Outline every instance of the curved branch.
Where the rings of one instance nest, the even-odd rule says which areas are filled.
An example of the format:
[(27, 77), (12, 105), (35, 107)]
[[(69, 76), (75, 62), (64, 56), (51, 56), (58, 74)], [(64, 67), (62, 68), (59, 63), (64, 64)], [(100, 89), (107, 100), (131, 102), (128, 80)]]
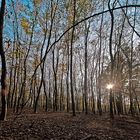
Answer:
[(50, 48), (45, 52), (45, 55), (37, 66), (32, 77), (34, 77), (35, 74), (37, 70), (41, 63), (45, 61), (46, 57), (45, 57), (48, 52), (49, 54), (49, 52), (55, 44), (59, 42), (67, 32), (68, 32), (74, 27), (85, 21), (90, 19), (91, 18), (101, 15), (110, 11), (111, 9), (112, 11), (124, 8), (127, 8), (140, 7), (140, 5), (124, 5), (126, 6), (122, 6), (110, 9), (109, 11), (109, 9), (98, 13), (96, 13), (81, 20), (76, 23), (63, 32), (58, 39), (53, 42), (51, 46), (50, 44)]

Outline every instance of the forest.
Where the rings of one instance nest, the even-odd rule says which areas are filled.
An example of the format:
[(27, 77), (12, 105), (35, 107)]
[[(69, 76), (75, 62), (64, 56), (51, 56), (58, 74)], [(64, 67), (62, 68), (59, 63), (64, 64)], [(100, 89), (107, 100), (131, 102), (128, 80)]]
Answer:
[(126, 140), (136, 140), (140, 139), (140, 0), (0, 0), (0, 55), (1, 59), (0, 64), (0, 89), (0, 139), (13, 140), (19, 139), (28, 140), (32, 139), (71, 140), (115, 140), (119, 139)]

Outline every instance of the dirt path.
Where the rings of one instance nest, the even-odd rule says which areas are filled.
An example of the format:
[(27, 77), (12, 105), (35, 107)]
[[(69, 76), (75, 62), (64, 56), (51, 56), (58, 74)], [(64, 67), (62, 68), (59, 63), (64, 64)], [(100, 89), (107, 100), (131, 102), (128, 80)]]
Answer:
[(124, 117), (118, 117), (113, 121), (110, 120), (109, 117), (105, 116), (101, 117), (94, 115), (89, 115), (85, 116), (84, 114), (77, 114), (76, 118), (71, 116), (73, 115), (66, 113), (40, 113), (38, 114), (25, 114), (19, 115), (17, 119), (13, 121), (15, 117), (14, 115), (8, 116), (8, 118), (6, 122), (0, 122), (0, 139), (11, 140), (140, 140), (140, 118), (136, 117), (135, 118), (123, 116)]

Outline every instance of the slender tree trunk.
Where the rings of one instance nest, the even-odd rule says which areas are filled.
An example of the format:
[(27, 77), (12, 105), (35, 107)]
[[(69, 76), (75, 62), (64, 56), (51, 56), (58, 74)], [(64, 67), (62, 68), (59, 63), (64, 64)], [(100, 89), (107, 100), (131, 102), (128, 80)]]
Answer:
[(49, 110), (48, 109), (48, 96), (46, 90), (46, 85), (44, 77), (43, 79), (43, 86), (45, 98), (45, 111)]
[[(109, 10), (111, 19), (111, 27), (110, 31), (109, 44), (109, 49), (111, 64), (111, 68), (110, 81), (112, 84), (113, 80), (113, 76), (114, 64), (114, 60), (112, 50), (112, 40), (114, 25), (114, 18), (113, 9), (112, 11), (110, 5), (111, 1), (109, 0), (108, 5)], [(114, 119), (113, 103), (113, 96), (112, 89), (110, 89), (110, 97), (109, 95), (110, 99), (110, 118)], [(114, 2), (113, 5), (114, 7)]]
[[(93, 76), (91, 76), (91, 87), (92, 99), (92, 111), (95, 115), (95, 96), (93, 88)], [(91, 75), (93, 75), (92, 73)]]
[(57, 75), (58, 66), (59, 60), (59, 49), (57, 49), (57, 54), (56, 58), (57, 56), (56, 62), (56, 66), (55, 63), (55, 51), (54, 49), (52, 53), (53, 57), (52, 59), (53, 63), (52, 61), (53, 64), (53, 68), (54, 78), (54, 111), (57, 111), (58, 109), (58, 91), (57, 78), (58, 78)]
[(70, 105), (69, 98), (70, 100), (69, 93), (69, 41), (67, 44), (67, 74), (66, 79), (67, 93), (67, 111), (68, 113), (70, 109)]
[(88, 61), (88, 37), (90, 25), (90, 22), (87, 28), (87, 24), (85, 20), (85, 68), (84, 83), (84, 96), (85, 110), (85, 114), (88, 114), (88, 110), (87, 95), (88, 95), (87, 90), (87, 77), (88, 79), (87, 75)]
[[(62, 67), (61, 72), (62, 70), (60, 81), (60, 111), (63, 111), (64, 107), (63, 109), (64, 105), (64, 95), (63, 84), (64, 70), (64, 56), (63, 54), (62, 63)], [(64, 52), (65, 54), (65, 49)]]
[[(98, 76), (99, 74), (98, 83), (98, 91), (97, 100), (97, 104), (99, 115), (102, 115), (102, 111), (101, 98), (101, 70), (102, 72), (101, 67), (101, 62), (102, 48), (102, 30), (103, 22), (104, 14), (102, 14), (100, 27), (99, 38), (99, 57), (98, 55), (99, 62), (99, 66), (98, 64), (99, 69), (98, 74), (99, 72)], [(104, 10), (104, 0), (103, 2), (103, 12)]]
[(49, 94), (48, 97), (48, 108), (51, 109), (52, 109), (52, 105), (51, 92), (51, 82), (50, 75), (51, 77), (50, 68), (49, 70), (49, 81), (48, 94)]
[[(76, 115), (75, 110), (75, 105), (74, 96), (73, 81), (73, 47), (74, 35), (75, 27), (73, 27), (72, 30), (71, 43), (70, 52), (71, 56), (70, 59), (70, 77), (71, 85), (70, 83), (71, 89), (71, 94), (72, 106), (73, 116), (75, 116)], [(74, 10), (73, 21), (73, 26), (75, 23), (76, 9), (76, 0), (73, 1)]]
[[(13, 72), (14, 58), (14, 53), (12, 54), (11, 67), (9, 79), (9, 87), (8, 91), (7, 104), (8, 109), (10, 106), (11, 93), (12, 85)], [(13, 47), (12, 52), (14, 52), (15, 48), (13, 43)]]
[(0, 53), (2, 65), (2, 69), (1, 80), (1, 96), (2, 108), (0, 116), (0, 120), (6, 120), (7, 108), (6, 98), (7, 92), (6, 77), (6, 62), (4, 50), (3, 45), (3, 33), (4, 19), (5, 5), (5, 3), (6, 5), (5, 0), (2, 0), (1, 2), (0, 17)]
[(134, 115), (133, 100), (132, 87), (133, 87), (132, 83), (133, 85), (132, 81), (133, 67), (132, 69), (133, 64), (133, 60), (134, 50), (134, 40), (133, 42), (134, 38), (134, 30), (135, 26), (136, 14), (136, 9), (135, 7), (134, 19), (134, 23), (133, 27), (134, 27), (132, 32), (131, 39), (131, 47), (130, 56), (130, 60), (128, 66), (129, 64), (129, 88), (130, 102), (130, 111), (132, 115)]

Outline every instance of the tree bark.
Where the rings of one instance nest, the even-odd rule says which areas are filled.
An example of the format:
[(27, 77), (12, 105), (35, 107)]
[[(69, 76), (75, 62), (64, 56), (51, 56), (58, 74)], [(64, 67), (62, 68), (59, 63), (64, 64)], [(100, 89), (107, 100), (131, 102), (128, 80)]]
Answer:
[[(109, 41), (109, 50), (111, 63), (111, 67), (110, 82), (114, 81), (113, 80), (113, 76), (114, 66), (114, 59), (112, 51), (112, 40), (114, 25), (114, 18), (113, 9), (111, 9), (110, 5), (111, 1), (109, 0), (108, 5), (109, 10), (111, 19), (111, 27)], [(114, 119), (113, 103), (113, 98), (112, 89), (110, 89), (110, 97), (109, 95), (110, 99), (109, 101), (110, 103), (110, 118)], [(114, 2), (113, 5), (114, 7)]]
[[(72, 30), (71, 44), (70, 51), (71, 55), (70, 60), (70, 77), (71, 85), (70, 83), (71, 89), (71, 94), (72, 106), (73, 116), (77, 115), (75, 113), (75, 102), (74, 97), (73, 82), (73, 45), (74, 35), (75, 27), (73, 27)], [(75, 22), (76, 10), (76, 0), (74, 0), (74, 5), (73, 3), (74, 8), (73, 23), (74, 26)]]
[(2, 67), (1, 82), (1, 96), (2, 108), (0, 116), (0, 120), (6, 120), (7, 108), (6, 97), (7, 93), (6, 78), (6, 63), (4, 50), (3, 45), (3, 31), (4, 19), (5, 5), (5, 3), (6, 5), (5, 0), (2, 0), (1, 2), (0, 17), (0, 52)]

